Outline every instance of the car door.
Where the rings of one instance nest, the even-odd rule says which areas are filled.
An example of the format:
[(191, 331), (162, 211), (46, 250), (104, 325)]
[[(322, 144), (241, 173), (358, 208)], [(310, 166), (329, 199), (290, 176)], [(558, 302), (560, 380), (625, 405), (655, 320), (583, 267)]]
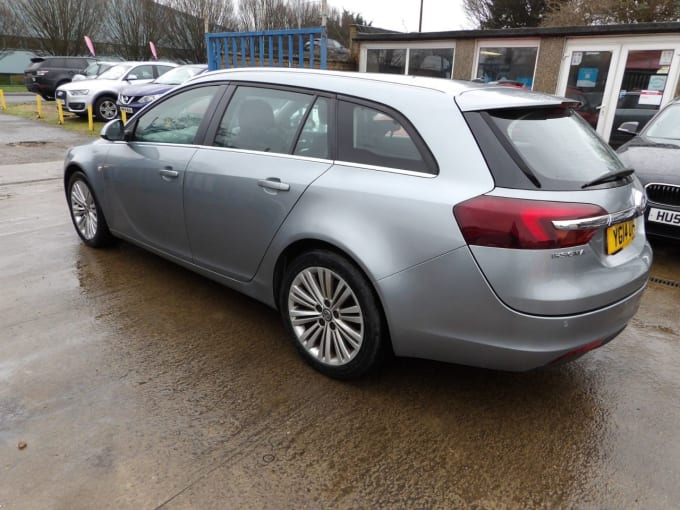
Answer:
[(328, 117), (331, 99), (307, 92), (251, 86), (238, 86), (219, 122), (215, 121), (213, 146), (202, 148), (191, 161), (186, 173), (184, 200), (186, 222), (195, 263), (218, 273), (242, 281), (248, 281), (253, 277), (273, 237), (306, 188), (331, 166), (329, 141), (331, 140)]
[(110, 150), (105, 171), (105, 180), (110, 191), (113, 214), (109, 221), (112, 229), (136, 241), (186, 259), (190, 259), (190, 250), (184, 222), (183, 195), (186, 167), (198, 148), (194, 144), (196, 137), (208, 122), (207, 113), (213, 111), (212, 103), (218, 101), (219, 85), (193, 87), (171, 96), (151, 107), (136, 120), (129, 142), (115, 142)]

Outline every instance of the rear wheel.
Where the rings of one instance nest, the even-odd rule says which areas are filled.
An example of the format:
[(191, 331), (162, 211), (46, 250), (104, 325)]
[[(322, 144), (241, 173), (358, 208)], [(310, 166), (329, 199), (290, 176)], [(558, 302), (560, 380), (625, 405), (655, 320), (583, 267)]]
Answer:
[(315, 250), (299, 257), (292, 262), (284, 275), (280, 297), (280, 309), (285, 323), (294, 340), (295, 345), (309, 364), (319, 371), (329, 376), (342, 379), (356, 378), (367, 372), (382, 360), (384, 352), (384, 329), (382, 315), (375, 293), (363, 274), (349, 261), (336, 253), (324, 250)]
[(118, 114), (118, 108), (115, 99), (109, 96), (102, 96), (95, 101), (94, 106), (94, 114), (97, 119), (103, 121), (108, 121), (112, 120), (116, 118)]
[(110, 232), (106, 221), (96, 198), (83, 172), (75, 172), (68, 181), (67, 194), (71, 218), (77, 233), (85, 244), (91, 247), (102, 247), (110, 244), (115, 239)]

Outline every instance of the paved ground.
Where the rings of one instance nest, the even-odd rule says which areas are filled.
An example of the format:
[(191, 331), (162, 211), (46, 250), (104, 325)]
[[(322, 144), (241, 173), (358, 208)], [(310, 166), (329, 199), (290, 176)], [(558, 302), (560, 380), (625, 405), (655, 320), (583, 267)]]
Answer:
[[(556, 369), (507, 374), (414, 360), (397, 360), (361, 383), (340, 383), (320, 376), (304, 365), (287, 339), (275, 311), (125, 243), (106, 251), (86, 249), (78, 240), (69, 221), (59, 175), (60, 163), (38, 147), (29, 154), (48, 163), (0, 166), (0, 509), (367, 508), (674, 508), (680, 498), (680, 316), (680, 288), (651, 283), (638, 315), (618, 339), (576, 362)], [(680, 280), (680, 249), (658, 244), (654, 272), (657, 277)], [(26, 159), (6, 143), (10, 120), (0, 115), (0, 162)], [(48, 130), (46, 141), (62, 143), (60, 131)], [(21, 121), (32, 134), (36, 124)]]

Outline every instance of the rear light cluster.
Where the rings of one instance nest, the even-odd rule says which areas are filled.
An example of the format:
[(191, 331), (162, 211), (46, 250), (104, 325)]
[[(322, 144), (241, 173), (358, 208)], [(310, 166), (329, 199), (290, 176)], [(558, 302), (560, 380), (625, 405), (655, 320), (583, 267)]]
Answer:
[(587, 244), (596, 233), (597, 228), (588, 228), (576, 230), (558, 230), (551, 223), (556, 220), (573, 220), (607, 215), (606, 211), (597, 205), (519, 199), (484, 195), (469, 200), (455, 206), (453, 211), (466, 242), (470, 245), (519, 249), (558, 249)]

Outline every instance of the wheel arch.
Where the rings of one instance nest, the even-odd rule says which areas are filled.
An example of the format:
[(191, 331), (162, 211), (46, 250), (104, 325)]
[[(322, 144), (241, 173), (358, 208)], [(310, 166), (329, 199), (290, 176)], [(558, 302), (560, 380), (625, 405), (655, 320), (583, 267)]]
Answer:
[(277, 309), (280, 309), (280, 294), (283, 277), (287, 268), (292, 261), (303, 253), (319, 249), (330, 251), (345, 258), (349, 262), (359, 271), (366, 280), (373, 292), (380, 311), (382, 320), (387, 334), (387, 341), (390, 350), (393, 350), (389, 326), (382, 298), (372, 278), (370, 278), (363, 266), (350, 254), (341, 248), (331, 243), (318, 239), (308, 238), (294, 241), (285, 248), (279, 255), (274, 267), (272, 288), (273, 290), (273, 299)]

